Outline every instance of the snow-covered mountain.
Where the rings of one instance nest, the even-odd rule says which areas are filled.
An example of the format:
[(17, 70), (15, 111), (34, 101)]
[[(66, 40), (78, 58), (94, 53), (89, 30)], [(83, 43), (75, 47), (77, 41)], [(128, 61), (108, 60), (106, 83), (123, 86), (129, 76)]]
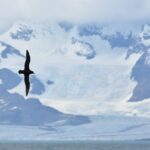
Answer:
[[(150, 98), (149, 91), (149, 34), (149, 24), (136, 27), (130, 26), (125, 28), (123, 27), (95, 24), (91, 24), (75, 25), (67, 22), (51, 23), (46, 24), (28, 23), (23, 21), (19, 21), (12, 26), (8, 31), (0, 36), (0, 50), (2, 75), (1, 80), (7, 80), (3, 77), (11, 72), (14, 73), (17, 79), (11, 81), (12, 85), (6, 91), (12, 94), (15, 93), (24, 97), (24, 86), (23, 77), (17, 75), (18, 69), (23, 68), (26, 48), (30, 51), (32, 61), (31, 62), (31, 68), (35, 71), (35, 75), (31, 77), (32, 88), (29, 97), (32, 98), (38, 98), (43, 104), (54, 107), (64, 112), (78, 114), (108, 114), (112, 113), (145, 115), (149, 114), (147, 107), (149, 106), (149, 102), (142, 101)], [(7, 85), (1, 84), (2, 87)]]

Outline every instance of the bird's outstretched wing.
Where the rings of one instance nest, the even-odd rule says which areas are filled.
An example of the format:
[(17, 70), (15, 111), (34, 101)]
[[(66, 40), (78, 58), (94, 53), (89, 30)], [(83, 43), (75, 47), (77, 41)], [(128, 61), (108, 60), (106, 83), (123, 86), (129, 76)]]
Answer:
[(29, 69), (30, 59), (30, 55), (28, 49), (26, 52), (26, 58), (25, 65), (25, 69)]
[(29, 75), (25, 75), (24, 78), (25, 85), (26, 91), (26, 97), (28, 95), (30, 87)]

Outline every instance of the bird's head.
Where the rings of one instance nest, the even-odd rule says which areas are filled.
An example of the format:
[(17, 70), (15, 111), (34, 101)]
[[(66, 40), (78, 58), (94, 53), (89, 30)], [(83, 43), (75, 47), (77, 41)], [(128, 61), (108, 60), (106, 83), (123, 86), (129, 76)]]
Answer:
[(18, 71), (19, 74), (23, 74), (23, 71), (21, 70)]

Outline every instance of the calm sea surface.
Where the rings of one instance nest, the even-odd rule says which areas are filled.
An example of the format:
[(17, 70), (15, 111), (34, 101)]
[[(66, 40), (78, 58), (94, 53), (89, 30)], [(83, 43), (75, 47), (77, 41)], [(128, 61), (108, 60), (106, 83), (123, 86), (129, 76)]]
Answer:
[(59, 142), (38, 142), (19, 142), (15, 141), (17, 142), (0, 142), (0, 150), (150, 150), (150, 141), (137, 141), (119, 142), (121, 141), (115, 142), (107, 142), (89, 141), (84, 141)]

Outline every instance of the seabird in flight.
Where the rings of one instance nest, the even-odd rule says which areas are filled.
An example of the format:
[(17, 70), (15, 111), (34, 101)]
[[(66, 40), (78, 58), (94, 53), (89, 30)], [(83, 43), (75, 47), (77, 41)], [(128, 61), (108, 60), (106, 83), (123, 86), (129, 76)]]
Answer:
[(19, 70), (18, 73), (20, 74), (24, 74), (24, 79), (26, 90), (26, 97), (28, 95), (30, 87), (30, 83), (29, 78), (30, 74), (34, 74), (34, 72), (30, 70), (29, 63), (30, 65), (30, 55), (27, 49), (26, 51), (26, 59), (25, 63), (24, 70)]

